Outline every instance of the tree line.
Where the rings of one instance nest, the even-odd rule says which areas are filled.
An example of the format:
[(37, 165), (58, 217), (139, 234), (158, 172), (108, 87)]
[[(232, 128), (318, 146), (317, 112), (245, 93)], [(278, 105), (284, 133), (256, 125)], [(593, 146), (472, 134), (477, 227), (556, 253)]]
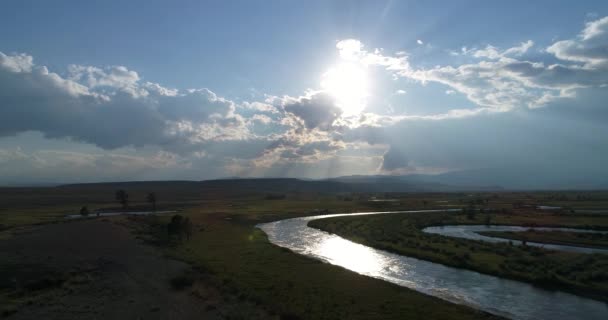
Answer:
[[(115, 192), (115, 199), (122, 207), (125, 210), (129, 208), (129, 194), (124, 189), (120, 189)], [(154, 212), (157, 208), (157, 196), (155, 192), (151, 192), (146, 195), (146, 202), (150, 203)], [(80, 210), (81, 215), (85, 216), (91, 214), (87, 206), (83, 206)]]

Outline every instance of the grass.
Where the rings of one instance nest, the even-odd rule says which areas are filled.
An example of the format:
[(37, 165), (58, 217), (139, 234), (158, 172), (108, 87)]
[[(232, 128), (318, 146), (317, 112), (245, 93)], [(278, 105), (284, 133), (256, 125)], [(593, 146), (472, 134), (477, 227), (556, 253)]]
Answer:
[(420, 230), (427, 226), (453, 224), (484, 224), (489, 217), (491, 223), (513, 225), (543, 225), (545, 221), (552, 226), (606, 228), (608, 224), (608, 216), (584, 216), (544, 213), (524, 213), (517, 214), (478, 214), (472, 218), (464, 214), (437, 213), (401, 214), (391, 214), (375, 216), (341, 217), (310, 221), (309, 225), (376, 248), (460, 268), (464, 268), (488, 274), (529, 282), (543, 287), (568, 291), (608, 302), (608, 256), (600, 254), (582, 254), (567, 252), (551, 251), (539, 248), (513, 246), (505, 243), (497, 244), (453, 238), (424, 233)]
[[(139, 238), (156, 246), (167, 255), (191, 263), (199, 275), (186, 274), (176, 277), (171, 284), (177, 290), (186, 290), (197, 296), (215, 296), (207, 291), (210, 285), (225, 298), (207, 307), (233, 310), (228, 314), (230, 318), (255, 319), (260, 308), (276, 319), (482, 319), (495, 317), (464, 306), (457, 305), (379, 280), (359, 275), (350, 271), (301, 256), (271, 244), (263, 232), (255, 228), (256, 223), (328, 211), (332, 213), (423, 209), (434, 208), (460, 208), (472, 202), (482, 202), (494, 208), (510, 210), (513, 203), (540, 204), (589, 208), (608, 208), (608, 192), (598, 192), (574, 193), (457, 193), (337, 194), (325, 194), (314, 192), (291, 192), (270, 201), (268, 193), (244, 190), (202, 189), (195, 184), (178, 182), (130, 184), (82, 185), (53, 188), (0, 188), (0, 241), (22, 226), (63, 221), (63, 215), (76, 213), (85, 204), (90, 211), (118, 207), (113, 195), (118, 188), (128, 191), (132, 207), (146, 206), (145, 197), (148, 192), (157, 193), (159, 209), (179, 210), (193, 221), (196, 231), (192, 240), (167, 246), (165, 225), (170, 216), (116, 217), (110, 219), (128, 225)], [(390, 239), (398, 229), (380, 229), (383, 238), (374, 240), (395, 250), (406, 248), (400, 240), (419, 242), (423, 247), (403, 251), (408, 255), (429, 254), (426, 258), (450, 265), (468, 265), (473, 261), (480, 261), (479, 266), (490, 268), (505, 264), (511, 271), (534, 260), (533, 251), (521, 253), (509, 248), (501, 248), (507, 256), (496, 255), (478, 244), (442, 242), (438, 238), (427, 240), (414, 228), (415, 238), (403, 238), (394, 243)], [(579, 283), (596, 282), (601, 294), (605, 294), (605, 279), (597, 280), (588, 268), (608, 270), (599, 260), (590, 262), (575, 256), (562, 255), (554, 259), (567, 266), (580, 265)], [(608, 224), (592, 217), (554, 216), (548, 213), (542, 222), (557, 225), (564, 223), (570, 226), (606, 228)], [(533, 224), (539, 222), (534, 213), (515, 217), (495, 215), (492, 222), (504, 224)], [(480, 223), (482, 216), (471, 222), (464, 216), (453, 216), (453, 223)], [(371, 196), (398, 200), (389, 202), (367, 202)], [(367, 242), (363, 234), (352, 236), (356, 241)], [(395, 224), (395, 228), (410, 227), (406, 224)], [(566, 279), (567, 275), (558, 275), (558, 279)], [(196, 285), (203, 280), (207, 286)], [(525, 269), (521, 274), (531, 273)]]
[[(165, 247), (166, 254), (188, 262), (211, 276), (216, 283), (220, 283), (221, 290), (254, 304), (264, 306), (270, 313), (286, 319), (469, 319), (486, 319), (495, 317), (463, 306), (453, 304), (401, 287), (351, 272), (342, 268), (297, 255), (288, 250), (272, 245), (261, 230), (254, 228), (254, 221), (233, 216), (200, 214), (195, 208), (186, 213), (198, 227), (204, 226), (204, 231), (195, 233), (192, 239), (177, 245)], [(164, 234), (159, 228), (163, 224), (153, 217), (136, 218), (150, 226), (155, 238), (163, 240)]]

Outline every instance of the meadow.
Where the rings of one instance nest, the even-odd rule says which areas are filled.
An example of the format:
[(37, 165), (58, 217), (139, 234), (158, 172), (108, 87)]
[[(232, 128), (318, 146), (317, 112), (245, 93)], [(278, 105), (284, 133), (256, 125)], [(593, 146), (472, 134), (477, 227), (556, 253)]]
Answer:
[[(114, 196), (116, 190), (123, 189), (129, 193), (129, 210), (151, 210), (151, 204), (146, 202), (146, 193), (155, 192), (158, 197), (157, 210), (178, 210), (178, 214), (191, 220), (194, 226), (192, 239), (179, 241), (169, 238), (166, 229), (172, 215), (126, 216), (86, 219), (101, 222), (112, 231), (80, 234), (74, 249), (96, 253), (89, 243), (105, 243), (111, 248), (122, 247), (126, 240), (121, 230), (127, 230), (143, 247), (126, 242), (131, 248), (128, 255), (138, 255), (150, 248), (160, 256), (172, 260), (186, 262), (190, 269), (171, 274), (166, 281), (167, 295), (190, 299), (194, 297), (203, 311), (227, 319), (486, 319), (497, 317), (464, 306), (454, 304), (401, 287), (301, 256), (271, 244), (255, 224), (292, 217), (328, 213), (457, 208), (481, 203), (499, 210), (510, 210), (516, 205), (541, 202), (548, 205), (585, 207), (594, 209), (608, 207), (606, 193), (585, 193), (586, 200), (577, 199), (577, 193), (341, 193), (288, 190), (281, 193), (282, 188), (232, 188), (224, 186), (203, 186), (189, 182), (165, 182), (76, 185), (48, 188), (0, 188), (0, 241), (20, 245), (24, 235), (41, 233), (55, 225), (77, 230), (83, 228), (83, 221), (66, 221), (64, 215), (77, 213), (82, 206), (101, 211), (122, 210)], [(481, 244), (447, 240), (420, 235), (418, 228), (426, 224), (445, 223), (485, 223), (484, 215), (479, 215), (471, 222), (466, 215), (446, 216), (439, 215), (419, 215), (421, 220), (404, 223), (398, 215), (390, 215), (378, 219), (352, 218), (319, 220), (315, 226), (339, 233), (353, 240), (462, 268), (479, 268), (488, 272), (504, 272), (499, 265), (505, 265), (513, 277), (525, 280), (527, 275), (547, 272), (557, 277), (560, 287), (592, 296), (606, 295), (606, 280), (598, 270), (606, 270), (605, 259), (545, 253), (500, 246), (503, 255), (492, 252), (495, 248)], [(18, 253), (4, 252), (0, 274), (3, 279), (0, 291), (4, 314), (17, 318), (31, 308), (46, 310), (43, 302), (55, 296), (72, 297), (97, 282), (104, 268), (92, 262), (94, 272), (75, 268), (49, 270), (48, 255), (24, 251)], [(608, 226), (607, 221), (585, 216), (544, 214), (541, 222), (534, 212), (527, 215), (509, 215), (491, 214), (493, 223), (533, 224), (540, 222), (551, 224), (603, 228)], [(126, 259), (134, 268), (153, 274), (155, 265), (138, 265), (138, 260)], [(12, 279), (24, 282), (43, 283), (37, 288), (16, 288)], [(537, 271), (521, 269), (545, 258)], [(27, 273), (21, 272), (24, 252), (28, 254)], [(575, 279), (560, 273), (557, 263), (564, 264), (564, 272), (573, 272)], [(399, 223), (386, 223), (380, 219), (399, 219)], [(61, 260), (62, 250), (56, 250), (54, 259)], [(113, 306), (107, 300), (91, 304)], [(343, 227), (353, 223), (360, 227), (352, 229)], [(107, 308), (99, 307), (98, 313), (105, 314)], [(137, 306), (130, 305), (133, 312), (139, 312)], [(345, 230), (360, 230), (357, 235)], [(53, 242), (43, 236), (41, 241)], [(412, 248), (407, 241), (417, 243)]]
[[(42, 235), (47, 228), (57, 225), (77, 230), (82, 228), (83, 221), (66, 221), (63, 215), (76, 213), (85, 204), (92, 210), (118, 210), (121, 206), (114, 200), (114, 191), (119, 188), (129, 191), (132, 211), (150, 209), (145, 200), (146, 193), (153, 189), (159, 196), (158, 210), (179, 210), (179, 214), (192, 220), (195, 232), (190, 240), (169, 239), (165, 229), (172, 215), (124, 216), (85, 219), (92, 221), (100, 221), (125, 229), (147, 247), (153, 248), (159, 255), (188, 263), (192, 268), (172, 276), (166, 285), (180, 294), (197, 298), (205, 312), (213, 312), (225, 319), (382, 319), (492, 319), (497, 317), (463, 306), (450, 303), (412, 290), (360, 275), (344, 269), (301, 256), (273, 245), (255, 225), (261, 222), (326, 212), (346, 212), (400, 209), (412, 206), (423, 206), (422, 200), (412, 197), (399, 204), (382, 204), (367, 201), (368, 195), (343, 195), (295, 192), (282, 197), (269, 196), (269, 192), (257, 192), (226, 190), (200, 190), (178, 184), (173, 187), (119, 184), (110, 186), (87, 186), (52, 189), (4, 190), (1, 218), (3, 241), (23, 245), (23, 234), (38, 233)], [(14, 317), (31, 314), (27, 310), (51, 308), (43, 302), (75, 295), (96, 283), (102, 267), (94, 266), (94, 272), (68, 268), (49, 272), (48, 255), (26, 250), (12, 254), (6, 250), (0, 274), (4, 279), (0, 294), (3, 300), (3, 315)], [(123, 245), (116, 242), (112, 233), (92, 232), (70, 249), (87, 251), (91, 243), (104, 243), (112, 248)], [(15, 288), (10, 280), (18, 276), (21, 283), (43, 283), (38, 288)], [(27, 267), (30, 272), (21, 273), (24, 252), (28, 255)], [(52, 244), (51, 238), (57, 234), (50, 233), (41, 240)], [(101, 300), (89, 304), (113, 306)], [(136, 267), (151, 273), (149, 265)], [(107, 315), (107, 307), (96, 311)], [(53, 255), (62, 255), (63, 250), (56, 250)], [(80, 278), (94, 279), (83, 283)], [(49, 317), (49, 313), (41, 312), (43, 316)]]

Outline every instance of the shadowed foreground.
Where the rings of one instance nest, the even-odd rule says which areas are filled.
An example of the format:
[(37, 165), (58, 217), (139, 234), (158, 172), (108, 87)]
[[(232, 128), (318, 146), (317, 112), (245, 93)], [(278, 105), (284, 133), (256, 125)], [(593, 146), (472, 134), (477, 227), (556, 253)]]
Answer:
[[(197, 298), (171, 288), (170, 279), (190, 269), (185, 263), (164, 258), (152, 249), (141, 244), (123, 227), (108, 221), (94, 220), (69, 223), (63, 223), (25, 229), (15, 236), (0, 242), (0, 260), (9, 262), (9, 266), (3, 266), (2, 279), (8, 278), (30, 300), (12, 314), (10, 319), (151, 319), (171, 319), (218, 318), (215, 310), (206, 310)], [(38, 299), (31, 299), (31, 293), (37, 293)]]

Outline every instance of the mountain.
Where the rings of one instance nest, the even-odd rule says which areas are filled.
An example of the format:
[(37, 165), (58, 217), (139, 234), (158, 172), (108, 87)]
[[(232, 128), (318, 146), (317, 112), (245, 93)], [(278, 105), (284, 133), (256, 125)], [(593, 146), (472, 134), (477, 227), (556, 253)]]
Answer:
[(457, 190), (499, 190), (503, 188), (510, 190), (596, 190), (608, 188), (608, 174), (604, 172), (590, 172), (582, 169), (576, 176), (569, 172), (556, 169), (549, 164), (542, 166), (518, 166), (457, 171), (434, 175), (416, 174), (396, 176), (389, 176), (375, 175), (367, 176), (359, 175), (334, 178), (329, 180), (350, 183), (398, 184), (438, 189)]
[(361, 192), (448, 192), (471, 191), (497, 191), (503, 189), (498, 186), (485, 186), (481, 184), (469, 184), (463, 185), (446, 183), (440, 179), (435, 180), (435, 176), (417, 175), (392, 176), (386, 175), (372, 175), (368, 176), (362, 175), (353, 175), (327, 179), (326, 181), (340, 182), (351, 186), (353, 190)]
[(584, 190), (605, 189), (608, 184), (608, 174), (605, 172), (588, 172), (582, 169), (576, 176), (569, 172), (553, 168), (549, 163), (545, 166), (536, 166), (492, 168), (461, 171), (450, 172), (436, 175), (411, 175), (402, 177), (415, 181), (432, 182), (463, 187), (480, 186), (494, 186), (499, 185), (505, 189), (514, 190)]
[(319, 180), (307, 180), (292, 178), (233, 178), (199, 181), (145, 181), (71, 184), (54, 187), (68, 192), (72, 190), (95, 192), (105, 192), (109, 194), (115, 190), (124, 189), (142, 193), (154, 190), (160, 193), (180, 193), (184, 195), (190, 195), (197, 194), (206, 195), (234, 193), (271, 193), (304, 192), (338, 193), (345, 192), (442, 192), (498, 190), (498, 188), (468, 186), (464, 187), (447, 185), (432, 181), (424, 181), (420, 179), (412, 179), (405, 176), (350, 176)]

